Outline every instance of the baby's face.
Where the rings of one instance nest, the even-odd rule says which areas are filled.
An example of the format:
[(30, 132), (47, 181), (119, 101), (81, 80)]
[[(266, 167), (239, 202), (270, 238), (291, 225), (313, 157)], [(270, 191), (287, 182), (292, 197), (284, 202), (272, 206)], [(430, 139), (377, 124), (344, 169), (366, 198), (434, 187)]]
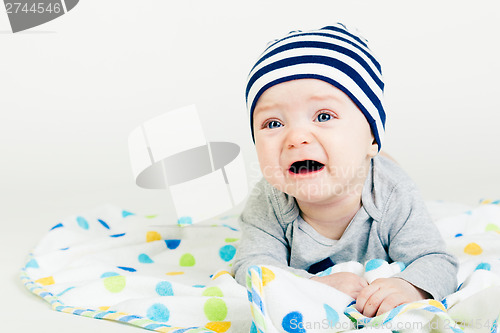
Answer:
[(268, 182), (279, 190), (295, 197), (298, 202), (303, 201), (318, 203), (327, 203), (361, 190), (367, 175), (371, 158), (377, 154), (378, 146), (374, 142), (368, 122), (362, 113), (349, 97), (337, 88), (323, 81), (314, 79), (301, 79), (286, 82), (273, 86), (264, 92), (259, 99), (254, 110), (253, 121), (256, 149), (262, 173)]

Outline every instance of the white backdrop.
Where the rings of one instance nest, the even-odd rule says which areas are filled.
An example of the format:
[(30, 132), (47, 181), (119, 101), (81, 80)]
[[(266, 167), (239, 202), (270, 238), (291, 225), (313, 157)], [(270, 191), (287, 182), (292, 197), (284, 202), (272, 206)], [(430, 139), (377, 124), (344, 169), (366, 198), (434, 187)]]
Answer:
[(12, 34), (5, 11), (0, 10), (0, 221), (0, 260), (13, 263), (8, 278), (11, 283), (27, 253), (50, 227), (66, 216), (106, 203), (147, 214), (160, 213), (168, 219), (173, 208), (167, 191), (139, 189), (134, 183), (128, 157), (127, 137), (130, 131), (144, 121), (172, 109), (193, 103), (197, 105), (208, 141), (233, 141), (242, 147), (251, 184), (259, 177), (244, 101), (244, 85), (248, 71), (269, 40), (282, 36), (291, 30), (319, 28), (338, 21), (357, 27), (369, 41), (381, 62), (385, 79), (388, 118), (385, 151), (394, 156), (414, 179), (427, 200), (439, 199), (473, 205), (481, 198), (500, 199), (500, 63), (500, 5), (495, 1), (290, 1), (224, 1), (82, 0), (73, 10), (56, 20), (24, 32)]

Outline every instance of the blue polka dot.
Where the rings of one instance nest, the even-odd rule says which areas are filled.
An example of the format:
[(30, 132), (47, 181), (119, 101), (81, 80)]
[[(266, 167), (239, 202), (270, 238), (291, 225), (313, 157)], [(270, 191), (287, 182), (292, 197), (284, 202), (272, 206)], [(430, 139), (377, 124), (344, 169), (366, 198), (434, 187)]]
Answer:
[(107, 272), (103, 273), (100, 277), (101, 278), (105, 278), (115, 276), (119, 276), (119, 274), (115, 272)]
[(464, 235), (462, 233), (458, 233), (453, 237), (460, 237)]
[(181, 241), (180, 239), (168, 239), (170, 240), (165, 240), (165, 242), (167, 246), (168, 249), (175, 249), (180, 245)]
[(236, 248), (232, 245), (226, 245), (222, 247), (221, 247), (219, 251), (219, 254), (222, 259), (223, 260), (227, 262), (233, 259), (234, 256), (236, 252)]
[(483, 262), (479, 264), (475, 269), (476, 270), (484, 270), (491, 271), (491, 265), (488, 263)]
[(336, 324), (337, 324), (339, 320), (339, 316), (337, 312), (327, 304), (324, 304), (323, 306), (325, 310), (327, 318), (329, 328), (334, 328)]
[(128, 216), (134, 215), (136, 214), (123, 210), (122, 213), (122, 217), (124, 218)]
[(170, 313), (168, 309), (165, 305), (158, 303), (156, 303), (147, 309), (147, 317), (152, 320), (154, 321), (161, 322), (165, 322), (169, 321)]
[(97, 220), (102, 224), (100, 225), (103, 225), (106, 229), (110, 229), (109, 225), (104, 221), (100, 219)]
[(138, 259), (140, 263), (149, 264), (154, 263), (154, 261), (146, 254), (143, 253), (138, 256)]
[(191, 225), (193, 222), (191, 217), (187, 216), (182, 216), (184, 217), (180, 217), (177, 222), (180, 225)]
[(384, 263), (385, 263), (385, 261), (381, 259), (373, 259), (369, 261), (366, 264), (365, 270), (366, 272), (377, 269), (378, 268)]
[(136, 269), (129, 267), (121, 266), (117, 266), (117, 268), (130, 272), (136, 272)]
[(156, 293), (161, 296), (173, 296), (173, 289), (171, 283), (167, 281), (160, 281), (156, 286)]
[(254, 322), (253, 321), (250, 329), (250, 333), (258, 333), (256, 326)]
[(59, 250), (64, 251), (65, 251), (69, 249), (69, 247), (64, 247), (66, 248), (62, 248)]
[(36, 260), (35, 259), (31, 259), (28, 263), (26, 263), (25, 267), (28, 268), (39, 268), (39, 266)]
[(63, 227), (63, 225), (64, 224), (60, 223), (56, 225), (51, 228), (50, 230), (52, 230)]
[(198, 288), (204, 288), (207, 286), (205, 285), (194, 285), (191, 287)]
[(86, 219), (80, 216), (79, 215), (76, 219), (79, 226), (83, 229), (87, 230), (89, 229), (89, 225)]
[(119, 233), (121, 234), (117, 234), (109, 235), (109, 237), (116, 238), (124, 236), (126, 233)]
[(297, 311), (296, 311), (288, 313), (283, 319), (282, 322), (282, 327), (286, 332), (291, 333), (306, 333), (306, 330), (304, 328), (303, 317), (301, 313)]

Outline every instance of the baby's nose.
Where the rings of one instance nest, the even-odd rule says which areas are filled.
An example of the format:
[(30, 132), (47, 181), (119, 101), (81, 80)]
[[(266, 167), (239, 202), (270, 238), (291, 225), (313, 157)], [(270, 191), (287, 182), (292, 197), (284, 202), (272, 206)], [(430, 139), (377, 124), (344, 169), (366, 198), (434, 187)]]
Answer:
[(312, 138), (311, 134), (307, 129), (300, 127), (296, 128), (293, 128), (289, 130), (286, 143), (287, 148), (297, 148), (303, 145), (308, 144), (311, 142)]

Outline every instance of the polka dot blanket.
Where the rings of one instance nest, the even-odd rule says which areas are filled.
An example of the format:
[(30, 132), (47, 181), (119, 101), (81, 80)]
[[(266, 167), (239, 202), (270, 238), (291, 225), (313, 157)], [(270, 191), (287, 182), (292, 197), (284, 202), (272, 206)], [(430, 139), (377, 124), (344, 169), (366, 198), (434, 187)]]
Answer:
[[(500, 300), (500, 202), (484, 202), (478, 208), (458, 212), (445, 203), (429, 206), (449, 249), (460, 261), (458, 290), (441, 301), (427, 300), (402, 305), (387, 313), (371, 318), (365, 317), (354, 309), (352, 298), (335, 289), (272, 266), (253, 266), (248, 271), (246, 288), (236, 283), (230, 272), (240, 235), (236, 216), (225, 216), (200, 224), (188, 226), (160, 224), (158, 216), (146, 216), (111, 206), (105, 206), (67, 218), (54, 226), (42, 239), (29, 256), (20, 276), (27, 288), (50, 304), (54, 310), (89, 317), (123, 322), (153, 331), (182, 333), (187, 332), (342, 332), (356, 331), (401, 332), (499, 332)], [(404, 264), (375, 259), (365, 263), (349, 262), (336, 265), (318, 274), (324, 275), (345, 271), (364, 276), (370, 282), (377, 278), (390, 276), (404, 269)]]

